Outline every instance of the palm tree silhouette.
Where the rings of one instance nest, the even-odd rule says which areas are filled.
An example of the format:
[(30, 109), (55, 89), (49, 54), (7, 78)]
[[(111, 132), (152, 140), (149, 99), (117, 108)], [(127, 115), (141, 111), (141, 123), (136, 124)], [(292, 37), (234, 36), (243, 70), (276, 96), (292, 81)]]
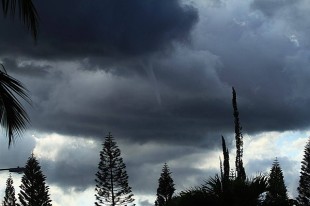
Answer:
[[(8, 138), (8, 145), (10, 146), (13, 141), (14, 143), (15, 135), (20, 135), (24, 130), (26, 126), (29, 122), (29, 118), (19, 99), (22, 99), (29, 103), (30, 103), (30, 99), (25, 88), (20, 81), (10, 76), (6, 71), (3, 65), (1, 63), (0, 74), (0, 123), (2, 127), (6, 130), (6, 134)], [(38, 14), (32, 1), (33, 0), (2, 0), (2, 10), (5, 17), (10, 14), (13, 18), (17, 15), (19, 19), (28, 29), (31, 33), (34, 40), (37, 41), (38, 29)]]
[(32, 1), (33, 0), (2, 0), (2, 7), (3, 13), (5, 17), (9, 14), (11, 14), (13, 18), (14, 16), (15, 18), (16, 12), (20, 20), (30, 31), (34, 39), (36, 40), (38, 35), (39, 17), (36, 9)]

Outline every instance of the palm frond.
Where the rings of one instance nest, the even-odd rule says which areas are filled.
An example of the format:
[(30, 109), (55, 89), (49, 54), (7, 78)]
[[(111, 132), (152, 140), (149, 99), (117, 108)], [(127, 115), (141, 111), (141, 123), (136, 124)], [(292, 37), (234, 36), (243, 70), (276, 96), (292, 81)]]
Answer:
[(211, 177), (206, 181), (204, 185), (202, 185), (203, 190), (204, 190), (209, 194), (214, 196), (221, 197), (223, 192), (223, 189), (222, 180), (217, 174), (215, 177)]
[(17, 10), (19, 18), (27, 27), (31, 32), (34, 39), (36, 40), (38, 35), (38, 20), (39, 18), (38, 13), (32, 1), (33, 0), (2, 0), (2, 5), (4, 16), (6, 16), (10, 13), (14, 18), (15, 15)]
[[(25, 110), (15, 95), (19, 96), (21, 98), (30, 104), (30, 99), (25, 88), (22, 83), (7, 74), (5, 70), (0, 72), (0, 123), (2, 127), (6, 130), (6, 135), (9, 141), (9, 147), (14, 140), (16, 135), (20, 135), (25, 130), (26, 126), (30, 121), (28, 116)], [(3, 65), (0, 66), (4, 68)]]

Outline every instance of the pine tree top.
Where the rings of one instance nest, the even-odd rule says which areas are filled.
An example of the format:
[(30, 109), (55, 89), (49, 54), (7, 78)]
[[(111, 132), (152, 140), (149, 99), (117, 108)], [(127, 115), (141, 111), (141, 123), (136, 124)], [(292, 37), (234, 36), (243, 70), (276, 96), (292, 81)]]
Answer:
[(4, 197), (3, 206), (16, 206), (16, 202), (17, 200), (15, 196), (15, 190), (13, 184), (13, 179), (11, 175), (12, 174), (10, 174), (6, 182), (5, 196)]
[(22, 183), (20, 187), (19, 200), (22, 206), (37, 205), (51, 206), (51, 201), (49, 197), (49, 187), (45, 185), (47, 184), (45, 182), (46, 178), (43, 174), (41, 170), (41, 168), (38, 161), (34, 155), (33, 153), (28, 159), (25, 168), (24, 174), (21, 181)]
[(298, 191), (298, 195), (297, 200), (300, 205), (310, 205), (310, 138), (309, 138), (306, 145), (304, 150), (304, 154), (303, 159), (301, 163), (301, 169), (300, 176), (299, 185), (297, 189)]
[(121, 156), (121, 152), (114, 139), (110, 132), (106, 137), (102, 145), (103, 147), (100, 153), (100, 161), (98, 165), (98, 171), (96, 174), (96, 190), (97, 194), (95, 194), (96, 200), (95, 205), (114, 205), (112, 206), (120, 205), (124, 205), (130, 203), (134, 201), (133, 195), (131, 189), (128, 184), (128, 176), (126, 171), (126, 167)]
[(157, 191), (157, 198), (156, 203), (158, 206), (162, 206), (166, 205), (166, 203), (172, 199), (173, 194), (175, 191), (174, 182), (171, 176), (171, 173), (167, 163), (165, 163), (162, 169), (162, 172), (158, 181), (159, 183), (159, 185)]
[(278, 160), (277, 158), (273, 161), (272, 168), (271, 168), (268, 182), (269, 186), (269, 194), (275, 197), (282, 197), (288, 199), (286, 186), (285, 185), (284, 180), (284, 176)]

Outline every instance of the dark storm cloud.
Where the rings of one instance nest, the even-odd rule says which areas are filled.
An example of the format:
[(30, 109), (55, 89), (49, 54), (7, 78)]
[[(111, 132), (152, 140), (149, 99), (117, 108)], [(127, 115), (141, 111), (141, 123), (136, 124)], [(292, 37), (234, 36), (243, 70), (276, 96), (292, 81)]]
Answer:
[[(8, 24), (7, 20), (3, 20), (7, 29), (1, 33), (1, 38), (5, 41), (1, 43), (2, 51), (16, 53), (26, 56), (31, 56), (45, 59), (56, 58), (60, 59), (71, 58), (80, 58), (92, 56), (134, 56), (164, 50), (170, 47), (172, 42), (176, 41), (181, 42), (188, 41), (190, 32), (197, 21), (198, 17), (198, 13), (194, 7), (190, 5), (184, 5), (178, 0), (150, 0), (146, 1), (136, 0), (129, 1), (125, 0), (97, 0), (89, 2), (80, 1), (68, 1), (36, 2), (37, 9), (40, 14), (40, 30), (38, 42), (35, 47), (27, 34), (16, 27), (21, 26), (18, 24)], [(13, 34), (19, 30), (18, 38)]]
[(89, 187), (94, 185), (95, 174), (97, 171), (97, 162), (70, 162), (62, 160), (60, 161), (54, 162), (43, 160), (41, 160), (41, 164), (45, 171), (45, 174), (48, 178), (48, 183), (59, 186), (64, 189), (73, 188), (77, 191), (83, 191)]
[[(282, 22), (270, 21), (259, 12), (251, 10), (244, 6), (229, 10), (229, 4), (225, 7), (207, 7), (205, 12), (200, 11), (200, 21), (193, 33), (193, 47), (175, 46), (175, 50), (168, 55), (148, 55), (148, 58), (133, 58), (127, 61), (120, 57), (120, 62), (108, 61), (104, 59), (88, 58), (74, 62), (66, 61), (48, 64), (50, 68), (48, 74), (39, 79), (23, 76), (19, 76), (29, 86), (35, 106), (31, 111), (32, 127), (45, 131), (84, 136), (103, 137), (109, 130), (121, 138), (127, 138), (142, 143), (153, 141), (183, 144), (192, 144), (211, 148), (218, 143), (221, 134), (233, 133), (233, 122), (231, 102), (231, 85), (237, 90), (241, 123), (245, 132), (253, 132), (307, 128), (310, 112), (307, 108), (310, 99), (307, 94), (309, 55), (307, 48), (297, 44), (299, 39), (292, 39), (291, 33), (281, 27)], [(138, 1), (140, 6), (149, 4)], [(178, 1), (171, 1), (175, 7)], [(111, 5), (106, 1), (107, 8)], [(124, 1), (114, 1), (119, 3)]]
[[(40, 130), (80, 136), (90, 136), (100, 138), (110, 131), (120, 138), (126, 138), (143, 143), (150, 141), (163, 142), (174, 142), (178, 139), (178, 144), (192, 144), (212, 148), (218, 141), (221, 135), (233, 130), (233, 122), (230, 99), (231, 92), (229, 87), (221, 86), (216, 77), (214, 71), (218, 64), (216, 58), (207, 52), (182, 51), (171, 57), (157, 59), (151, 62), (158, 82), (154, 86), (148, 75), (134, 75), (130, 76), (124, 75), (116, 75), (103, 71), (92, 71), (75, 69), (81, 65), (60, 64), (54, 65), (50, 71), (55, 71), (39, 79), (23, 76), (18, 76), (26, 85), (31, 92), (31, 96), (34, 101), (34, 106), (29, 109), (33, 127)], [(158, 103), (157, 93), (162, 101)], [(204, 69), (210, 65), (210, 70)], [(183, 55), (189, 57), (184, 60)]]
[[(286, 6), (287, 1), (278, 1), (283, 3), (284, 11), (280, 8), (281, 15), (277, 15), (277, 17), (267, 18), (260, 12), (253, 8), (249, 10), (246, 3), (242, 3), (238, 6), (227, 3), (226, 7), (207, 9), (200, 18), (201, 20), (197, 27), (202, 29), (198, 32), (194, 31), (195, 47), (208, 50), (212, 54), (217, 55), (222, 67), (216, 70), (221, 83), (227, 85), (233, 86), (237, 89), (239, 107), (241, 122), (245, 132), (277, 131), (303, 129), (309, 128), (309, 111), (306, 105), (309, 103), (309, 98), (305, 89), (309, 86), (307, 82), (308, 76), (309, 53), (308, 48), (308, 38), (305, 34), (308, 30), (301, 26), (301, 18), (307, 26), (308, 21), (304, 11), (305, 1), (294, 1), (295, 6)], [(265, 9), (269, 3), (272, 8), (273, 1), (262, 1), (266, 4)], [(204, 28), (199, 26), (204, 24)]]

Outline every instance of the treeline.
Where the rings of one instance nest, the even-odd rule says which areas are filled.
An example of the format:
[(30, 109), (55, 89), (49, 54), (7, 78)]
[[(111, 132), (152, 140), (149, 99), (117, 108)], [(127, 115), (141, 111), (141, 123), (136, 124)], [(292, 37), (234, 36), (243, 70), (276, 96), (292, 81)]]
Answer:
[(14, 189), (12, 176), (10, 175), (6, 182), (6, 186), (4, 199), (2, 203), (3, 206), (52, 206), (49, 192), (49, 188), (45, 182), (46, 178), (43, 174), (40, 166), (38, 161), (32, 153), (31, 156), (28, 158), (22, 178), (20, 187), (20, 191), (18, 195), (18, 202), (15, 196), (15, 189)]
[[(240, 122), (235, 89), (232, 87), (232, 101), (235, 131), (236, 150), (235, 169), (230, 168), (229, 153), (224, 137), (222, 137), (222, 141), (223, 161), (220, 159), (220, 173), (208, 179), (200, 185), (186, 190), (174, 195), (175, 187), (167, 162), (164, 165), (158, 181), (157, 197), (154, 206), (160, 206), (237, 206), (310, 206), (310, 139), (305, 147), (304, 156), (302, 163), (298, 191), (298, 197), (295, 199), (289, 199), (282, 170), (279, 162), (276, 157), (268, 175), (260, 174), (251, 178), (247, 176), (243, 164), (243, 141), (242, 128)], [(95, 206), (104, 205), (109, 205), (113, 206), (120, 205), (128, 205), (134, 201), (132, 193), (127, 181), (128, 177), (125, 171), (125, 166), (120, 155), (120, 151), (117, 147), (113, 138), (110, 133), (106, 138), (100, 157), (99, 170), (97, 174), (96, 196), (97, 200)]]
[[(268, 175), (260, 174), (254, 177), (247, 177), (243, 164), (243, 141), (242, 128), (240, 122), (235, 89), (232, 87), (232, 101), (235, 130), (236, 151), (235, 168), (230, 167), (229, 151), (226, 145), (225, 139), (222, 135), (222, 150), (223, 156), (220, 160), (220, 173), (208, 179), (200, 185), (175, 194), (175, 185), (168, 164), (164, 163), (158, 182), (158, 187), (156, 194), (155, 206), (295, 206), (310, 206), (310, 138), (305, 147), (303, 159), (301, 163), (301, 169), (299, 185), (297, 189), (299, 196), (295, 199), (289, 199), (282, 170), (279, 161), (275, 158)], [(121, 156), (121, 152), (110, 132), (105, 138), (100, 153), (100, 158), (98, 166), (98, 170), (95, 176), (95, 206), (125, 206), (134, 205), (134, 196), (128, 182), (128, 177), (125, 164)], [(33, 154), (32, 154), (27, 161), (18, 196), (18, 202), (15, 196), (15, 191), (13, 185), (13, 180), (11, 176), (8, 178), (3, 203), (4, 206), (52, 206), (49, 193), (49, 188), (45, 182), (46, 178), (42, 173), (39, 163)]]
[[(157, 192), (156, 206), (190, 206), (194, 205), (213, 206), (299, 206), (310, 206), (310, 138), (305, 147), (303, 159), (301, 163), (301, 169), (299, 185), (297, 189), (298, 195), (296, 199), (289, 199), (282, 170), (279, 161), (275, 158), (268, 175), (260, 174), (251, 178), (247, 176), (243, 164), (243, 143), (242, 128), (240, 123), (235, 90), (232, 87), (232, 101), (235, 131), (236, 151), (235, 168), (231, 169), (229, 161), (229, 151), (226, 145), (224, 136), (222, 139), (222, 144), (223, 162), (220, 158), (220, 173), (208, 179), (203, 183), (193, 188), (185, 190), (174, 196), (168, 192), (160, 192), (164, 190), (159, 188), (170, 188), (169, 191), (174, 191), (174, 184), (161, 185), (162, 180), (159, 180), (159, 186)], [(168, 170), (168, 173), (170, 177), (171, 172)], [(165, 176), (162, 172), (161, 178)], [(164, 168), (168, 167), (165, 163)]]

